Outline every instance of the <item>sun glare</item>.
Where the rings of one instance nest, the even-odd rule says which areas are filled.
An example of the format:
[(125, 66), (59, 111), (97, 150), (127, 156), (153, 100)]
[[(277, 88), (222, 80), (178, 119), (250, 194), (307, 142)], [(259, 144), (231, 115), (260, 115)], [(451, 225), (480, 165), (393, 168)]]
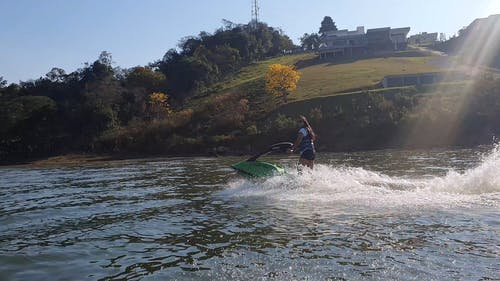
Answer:
[[(450, 144), (455, 143), (458, 132), (459, 125), (468, 106), (474, 90), (475, 83), (484, 75), (493, 75), (498, 77), (498, 74), (494, 74), (488, 67), (498, 59), (500, 36), (500, 20), (498, 14), (500, 14), (500, 0), (491, 0), (484, 8), (484, 17), (476, 19), (465, 28), (459, 32), (460, 36), (455, 41), (455, 49), (452, 56), (447, 56), (444, 82), (447, 78), (458, 74), (467, 77), (466, 82), (462, 88), (454, 90), (453, 94), (457, 101), (457, 105), (452, 113), (448, 115), (446, 122), (443, 122), (443, 126), (429, 130), (429, 122), (424, 118), (418, 120), (414, 126), (410, 129), (411, 133), (408, 142), (416, 138), (425, 130), (432, 132), (427, 138), (443, 139)], [(430, 96), (412, 111), (424, 113), (434, 109), (438, 110), (446, 101), (449, 90), (447, 85), (445, 84), (438, 84), (434, 95)], [(458, 40), (461, 44), (456, 43)]]
[(500, 14), (500, 0), (493, 0), (489, 1), (487, 6), (486, 7), (486, 13), (484, 13), (489, 15), (494, 14)]

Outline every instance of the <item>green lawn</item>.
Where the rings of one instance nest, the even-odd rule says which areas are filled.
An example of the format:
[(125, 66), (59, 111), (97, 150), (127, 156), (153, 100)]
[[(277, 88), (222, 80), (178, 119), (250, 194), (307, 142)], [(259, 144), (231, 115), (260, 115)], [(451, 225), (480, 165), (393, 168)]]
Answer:
[(399, 52), (387, 57), (352, 60), (346, 59), (342, 61), (332, 62), (318, 60), (316, 55), (311, 53), (285, 56), (278, 57), (255, 63), (242, 69), (230, 79), (217, 84), (204, 93), (193, 99), (188, 103), (188, 107), (194, 107), (202, 103), (210, 101), (216, 95), (229, 92), (238, 93), (244, 93), (250, 101), (252, 110), (258, 115), (274, 110), (280, 102), (277, 97), (272, 97), (266, 94), (264, 88), (264, 76), (269, 66), (276, 63), (288, 65), (296, 64), (301, 75), (297, 88), (289, 97), (289, 103), (318, 97), (322, 97), (357, 91), (373, 87), (382, 80), (384, 76), (398, 74), (409, 74), (444, 70), (427, 63), (435, 57), (427, 53), (412, 52)]
[(441, 69), (427, 63), (432, 59), (431, 55), (421, 57), (395, 57), (364, 59), (345, 63), (335, 64), (325, 62), (300, 69), (301, 78), (297, 86), (297, 90), (289, 96), (291, 100), (299, 100), (322, 96), (326, 96), (355, 89), (371, 87), (380, 82), (384, 76), (398, 74), (407, 74), (438, 71)]
[[(272, 109), (266, 107), (274, 108), (275, 101), (268, 105), (270, 98), (264, 91), (264, 76), (270, 65), (274, 64), (293, 65), (299, 61), (312, 59), (317, 56), (311, 53), (306, 54), (302, 54), (281, 56), (254, 63), (241, 69), (239, 72), (229, 79), (214, 85), (205, 92), (191, 99), (186, 105), (186, 107), (196, 107), (203, 103), (211, 101), (214, 96), (228, 92), (239, 93), (243, 93), (248, 97), (252, 104), (254, 109), (267, 111)], [(271, 97), (271, 101), (275, 98)]]
[(257, 79), (263, 78), (269, 66), (273, 64), (294, 65), (297, 61), (302, 60), (306, 60), (314, 58), (316, 56), (313, 54), (300, 54), (296, 55), (281, 56), (274, 58), (269, 59), (264, 61), (260, 61), (243, 68), (231, 79), (217, 84), (210, 90), (218, 91), (216, 92), (227, 90), (236, 87), (245, 86), (245, 84), (251, 84)]
[(397, 53), (393, 56), (382, 58), (375, 58), (355, 60), (340, 62), (330, 62), (315, 60), (315, 54), (304, 54), (285, 56), (274, 58), (256, 63), (244, 68), (231, 79), (223, 82), (219, 83), (210, 89), (211, 92), (224, 92), (232, 90), (254, 92), (255, 85), (258, 80), (262, 80), (269, 65), (277, 63), (288, 65), (294, 64), (300, 61), (305, 62), (306, 66), (298, 69), (301, 75), (296, 91), (289, 96), (289, 100), (299, 100), (323, 96), (327, 96), (339, 93), (353, 91), (357, 89), (372, 87), (381, 81), (384, 76), (398, 74), (407, 74), (438, 71), (443, 70), (433, 65), (428, 63), (434, 57), (430, 55), (416, 56), (406, 56), (404, 52), (400, 54)]

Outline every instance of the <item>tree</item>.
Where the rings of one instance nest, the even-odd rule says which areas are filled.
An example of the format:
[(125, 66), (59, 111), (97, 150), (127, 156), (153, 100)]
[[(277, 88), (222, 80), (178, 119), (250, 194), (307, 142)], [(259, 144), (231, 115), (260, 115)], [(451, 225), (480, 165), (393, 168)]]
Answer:
[(241, 60), (238, 50), (230, 47), (230, 46), (226, 44), (224, 45), (218, 46), (209, 54), (211, 55), (207, 58), (211, 61), (216, 65), (221, 74), (225, 74), (233, 72), (237, 69), (240, 64)]
[(327, 16), (326, 15), (321, 23), (321, 26), (319, 30), (319, 34), (323, 35), (326, 33), (324, 32), (332, 31), (336, 31), (338, 30), (336, 26), (331, 17)]
[(100, 55), (99, 54), (98, 62), (109, 67), (111, 67), (113, 63), (112, 56), (112, 54), (106, 51), (102, 51)]
[(86, 83), (91, 83), (99, 81), (103, 81), (113, 79), (115, 74), (113, 69), (112, 64), (113, 63), (111, 53), (104, 51), (99, 55), (99, 58), (91, 64), (86, 63), (83, 69), (79, 70), (81, 78), (80, 82), (85, 84)]
[(7, 80), (5, 80), (1, 75), (0, 78), (0, 89), (5, 87), (7, 84)]
[(301, 46), (307, 50), (309, 50), (318, 49), (319, 47), (320, 42), (320, 38), (318, 34), (314, 33), (310, 34), (306, 33), (300, 38), (301, 44)]
[(292, 40), (279, 29), (273, 28), (264, 23), (260, 22), (254, 27), (247, 25), (238, 25), (224, 20), (224, 27), (217, 29), (214, 33), (200, 32), (198, 36), (191, 36), (183, 38), (178, 45), (178, 50), (174, 49), (168, 51), (162, 59), (150, 65), (157, 69), (168, 77), (168, 86), (165, 90), (169, 92), (169, 96), (179, 100), (207, 90), (212, 85), (224, 79), (245, 65), (264, 58), (280, 55), (294, 48)]
[(172, 111), (169, 104), (168, 103), (168, 96), (164, 93), (158, 92), (156, 92), (149, 95), (149, 105), (151, 116), (154, 119), (161, 119), (171, 113)]
[(295, 46), (292, 40), (286, 35), (281, 32), (280, 35), (281, 35), (280, 38), (281, 39), (280, 44), (280, 50), (282, 53), (287, 51), (291, 51)]
[(212, 103), (208, 107), (210, 114), (210, 119), (213, 124), (212, 129), (214, 129), (220, 133), (230, 130), (242, 127), (247, 115), (249, 111), (249, 102), (246, 98), (242, 98), (242, 94), (226, 93), (225, 94), (219, 95), (214, 98)]
[(181, 53), (185, 55), (192, 55), (197, 48), (203, 43), (199, 38), (192, 36), (189, 36), (182, 38), (178, 44), (178, 46), (182, 51)]
[(296, 89), (297, 83), (300, 77), (299, 71), (298, 73), (293, 66), (289, 66), (277, 64), (272, 64), (269, 68), (265, 76), (266, 82), (266, 90), (267, 92), (278, 96), (283, 97), (285, 104), (287, 101), (287, 97), (289, 93)]
[(181, 99), (185, 98), (209, 84), (215, 81), (213, 74), (217, 74), (217, 69), (215, 69), (215, 65), (207, 60), (207, 52), (202, 44), (197, 50), (196, 54), (189, 56), (177, 53), (175, 50), (169, 50), (165, 55), (162, 61), (156, 62), (153, 66), (158, 68), (169, 80), (169, 88), (170, 96)]
[(4, 154), (22, 158), (36, 156), (50, 152), (53, 147), (54, 130), (56, 126), (56, 121), (57, 105), (51, 98), (43, 96), (22, 96), (13, 99), (7, 102), (0, 102), (0, 133), (0, 155)]
[(131, 69), (126, 76), (126, 79), (125, 79), (127, 86), (134, 88), (142, 88), (150, 92), (157, 91), (161, 90), (161, 88), (165, 87), (166, 79), (165, 75), (163, 73), (154, 71), (151, 67), (146, 67), (138, 66)]
[[(232, 94), (214, 99), (220, 107), (208, 114), (200, 115), (197, 111), (192, 122), (193, 110), (185, 110), (172, 112), (170, 104), (182, 105), (181, 100), (196, 94), (217, 91), (216, 83), (222, 81), (238, 71), (241, 67), (260, 59), (281, 55), (294, 47), (292, 40), (279, 29), (273, 28), (262, 22), (257, 23), (253, 26), (224, 21), (222, 27), (213, 33), (201, 32), (197, 36), (186, 37), (180, 41), (178, 49), (170, 49), (162, 59), (147, 66), (122, 70), (115, 65), (111, 53), (104, 51), (94, 60), (87, 63), (76, 71), (69, 73), (60, 68), (53, 68), (42, 78), (8, 85), (6, 80), (0, 77), (0, 162), (4, 159), (4, 155), (27, 155), (31, 152), (57, 153), (64, 149), (77, 150), (96, 149), (95, 141), (104, 135), (113, 134), (135, 124), (146, 124), (150, 121), (178, 128), (176, 132), (191, 136), (198, 134), (198, 130), (222, 133), (248, 127), (246, 122), (250, 112), (250, 105), (244, 94), (236, 95)], [(283, 86), (280, 95), (286, 96), (291, 89)], [(208, 122), (198, 120), (207, 116)], [(163, 119), (159, 123), (153, 119)]]
[(52, 82), (63, 82), (65, 78), (66, 74), (64, 70), (63, 69), (54, 67), (54, 68), (50, 69), (52, 70), (46, 74), (46, 77)]
[(121, 94), (122, 98), (121, 103), (119, 106), (119, 117), (122, 122), (126, 123), (136, 117), (143, 118), (147, 113), (147, 105), (149, 98), (149, 94), (153, 92), (164, 91), (167, 86), (167, 80), (164, 74), (158, 71), (154, 71), (151, 67), (147, 66), (146, 67), (138, 66), (131, 69), (127, 70), (124, 79), (123, 78), (125, 88)]
[(238, 26), (239, 25), (231, 21), (226, 19), (222, 19), (223, 29), (224, 30), (230, 30)]

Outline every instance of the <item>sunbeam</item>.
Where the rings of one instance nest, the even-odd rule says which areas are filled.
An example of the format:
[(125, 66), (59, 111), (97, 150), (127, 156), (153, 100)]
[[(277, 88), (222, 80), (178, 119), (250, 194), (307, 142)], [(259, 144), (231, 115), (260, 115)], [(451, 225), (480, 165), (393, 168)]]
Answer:
[[(412, 146), (416, 144), (423, 145), (445, 145), (460, 144), (459, 136), (463, 135), (464, 117), (468, 112), (470, 101), (478, 92), (477, 88), (481, 86), (485, 79), (500, 78), (499, 70), (492, 67), (499, 67), (500, 59), (500, 14), (474, 20), (470, 25), (459, 31), (459, 36), (452, 38), (446, 42), (448, 50), (452, 55), (440, 55), (446, 61), (442, 66), (446, 67), (442, 83), (437, 84), (429, 89), (424, 90), (425, 94), (419, 99), (419, 103), (409, 115), (414, 117), (408, 125), (404, 133), (406, 146)], [(451, 78), (457, 74), (467, 78), (460, 82), (449, 83), (445, 81), (456, 80)], [(491, 5), (498, 5), (499, 1), (492, 1)], [(487, 9), (496, 9), (492, 6)]]

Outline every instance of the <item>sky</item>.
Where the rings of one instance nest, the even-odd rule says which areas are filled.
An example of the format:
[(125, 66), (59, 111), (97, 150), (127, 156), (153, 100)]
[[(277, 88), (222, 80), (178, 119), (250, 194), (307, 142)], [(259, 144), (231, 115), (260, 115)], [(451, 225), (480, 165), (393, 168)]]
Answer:
[[(198, 35), (202, 31), (213, 32), (222, 25), (222, 18), (237, 23), (248, 23), (251, 18), (252, 0), (0, 0), (0, 75), (10, 83), (41, 78), (54, 67), (62, 68), (68, 73), (84, 66), (85, 62), (94, 62), (102, 51), (110, 52), (116, 65), (125, 68), (147, 64), (162, 58), (170, 48), (175, 48), (180, 39), (186, 36)], [(281, 28), (297, 45), (303, 33), (317, 32), (324, 16), (331, 16), (339, 29), (354, 29), (358, 26), (365, 26), (365, 29), (381, 27), (411, 27), (410, 35), (422, 32), (443, 32), (448, 36), (456, 34), (459, 29), (471, 23), (474, 19), (500, 13), (500, 0), (380, 0), (376, 1), (364, 0), (259, 0), (260, 20), (273, 27)]]

